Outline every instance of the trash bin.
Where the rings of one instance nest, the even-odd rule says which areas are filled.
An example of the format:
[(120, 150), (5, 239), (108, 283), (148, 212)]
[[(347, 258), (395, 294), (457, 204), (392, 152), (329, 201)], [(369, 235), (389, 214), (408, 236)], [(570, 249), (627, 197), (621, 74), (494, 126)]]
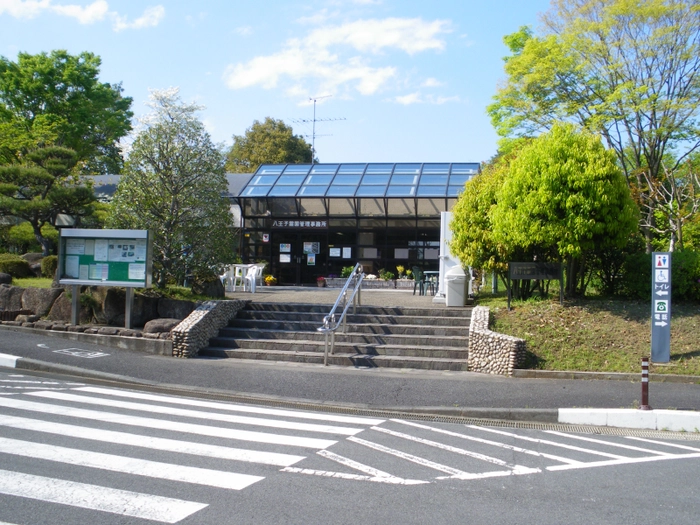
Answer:
[(465, 305), (467, 283), (469, 279), (460, 265), (456, 265), (445, 274), (446, 292), (446, 306), (458, 306), (460, 307)]

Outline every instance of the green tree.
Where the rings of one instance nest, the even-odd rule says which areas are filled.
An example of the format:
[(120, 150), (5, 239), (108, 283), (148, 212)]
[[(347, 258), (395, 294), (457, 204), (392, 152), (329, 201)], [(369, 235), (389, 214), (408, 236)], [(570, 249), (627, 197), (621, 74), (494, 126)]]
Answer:
[(589, 133), (578, 132), (573, 125), (555, 125), (550, 132), (540, 136), (522, 150), (510, 166), (509, 174), (496, 196), (497, 204), (491, 210), (494, 240), (499, 243), (535, 253), (539, 260), (559, 260), (567, 263), (567, 292), (569, 296), (584, 295), (591, 268), (589, 260), (599, 251), (611, 248), (622, 248), (637, 227), (638, 210), (613, 153), (605, 149), (599, 138)]
[(253, 125), (247, 129), (244, 136), (233, 135), (234, 144), (227, 156), (226, 169), (231, 172), (254, 172), (262, 164), (311, 163), (313, 158), (311, 145), (306, 142), (303, 137), (294, 135), (292, 128), (288, 126), (281, 120), (266, 117), (265, 122), (254, 121)]
[(98, 56), (86, 52), (73, 56), (62, 50), (34, 55), (20, 52), (16, 63), (0, 56), (0, 159), (6, 161), (38, 146), (55, 145), (75, 150), (82, 172), (117, 173), (123, 163), (118, 141), (131, 130), (131, 98), (122, 96), (121, 84), (101, 83), (98, 78), (101, 61)]
[[(505, 61), (507, 80), (499, 89), (488, 109), (495, 127), (501, 136), (530, 136), (549, 129), (559, 121), (574, 121), (600, 135), (614, 152), (630, 184), (639, 196), (641, 208), (655, 203), (645, 179), (645, 173), (653, 182), (664, 179), (662, 164), (665, 155), (674, 150), (677, 164), (668, 168), (673, 172), (700, 143), (700, 127), (698, 123), (700, 108), (700, 7), (695, 0), (554, 0), (552, 10), (544, 16), (544, 33), (537, 37), (526, 27), (505, 39), (512, 53)], [(651, 247), (653, 227), (643, 227), (647, 240), (647, 250)], [(645, 217), (645, 223), (653, 225), (654, 210)]]
[(76, 220), (92, 214), (95, 198), (91, 186), (78, 178), (74, 171), (77, 161), (77, 155), (73, 150), (57, 147), (47, 147), (32, 151), (25, 155), (23, 163), (0, 166), (0, 216), (14, 217), (28, 222), (31, 226), (36, 239), (42, 247), (43, 255), (50, 255), (52, 248), (52, 240), (41, 232), (45, 225), (55, 226), (56, 219), (59, 214), (72, 215)]
[(189, 275), (199, 282), (214, 277), (222, 265), (233, 261), (235, 230), (226, 195), (228, 188), (224, 172), (224, 158), (195, 114), (202, 108), (181, 101), (178, 88), (152, 92), (149, 105), (154, 110), (141, 121), (142, 126), (133, 143), (107, 219), (107, 227), (153, 230), (154, 237), (154, 280), (159, 287), (181, 282)]

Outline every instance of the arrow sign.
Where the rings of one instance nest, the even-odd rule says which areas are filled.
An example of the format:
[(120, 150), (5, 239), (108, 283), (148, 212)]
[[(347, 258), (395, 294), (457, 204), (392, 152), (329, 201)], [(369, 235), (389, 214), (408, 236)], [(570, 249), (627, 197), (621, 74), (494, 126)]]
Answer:
[(671, 312), (671, 275), (672, 263), (670, 251), (652, 254), (652, 268), (651, 343), (651, 358), (654, 363), (666, 363), (670, 361), (670, 334)]

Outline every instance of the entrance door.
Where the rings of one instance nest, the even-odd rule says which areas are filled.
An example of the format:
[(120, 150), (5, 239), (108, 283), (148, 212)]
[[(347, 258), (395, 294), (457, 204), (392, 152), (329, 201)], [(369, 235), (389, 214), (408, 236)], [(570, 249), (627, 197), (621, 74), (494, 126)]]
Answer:
[(272, 272), (277, 277), (279, 285), (316, 285), (316, 279), (320, 276), (325, 276), (327, 260), (327, 237), (326, 233), (273, 232), (272, 237)]

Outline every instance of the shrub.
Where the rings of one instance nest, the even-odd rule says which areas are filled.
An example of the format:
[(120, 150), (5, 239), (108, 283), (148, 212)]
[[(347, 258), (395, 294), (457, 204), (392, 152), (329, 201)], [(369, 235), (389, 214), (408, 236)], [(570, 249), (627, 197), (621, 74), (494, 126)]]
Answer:
[(32, 275), (29, 263), (20, 256), (13, 254), (0, 254), (0, 273), (6, 273), (17, 278), (24, 278)]
[[(672, 252), (671, 274), (672, 300), (700, 300), (700, 252), (689, 250)], [(622, 269), (622, 291), (625, 296), (645, 300), (650, 299), (652, 277), (651, 273), (652, 259), (652, 254), (642, 253), (637, 253), (627, 256)]]
[(55, 276), (58, 264), (58, 257), (54, 255), (44, 257), (41, 261), (41, 271), (42, 277), (48, 278), (52, 278)]
[(343, 267), (341, 271), (341, 278), (349, 278), (352, 273), (354, 269), (354, 266), (346, 266), (348, 267)]

